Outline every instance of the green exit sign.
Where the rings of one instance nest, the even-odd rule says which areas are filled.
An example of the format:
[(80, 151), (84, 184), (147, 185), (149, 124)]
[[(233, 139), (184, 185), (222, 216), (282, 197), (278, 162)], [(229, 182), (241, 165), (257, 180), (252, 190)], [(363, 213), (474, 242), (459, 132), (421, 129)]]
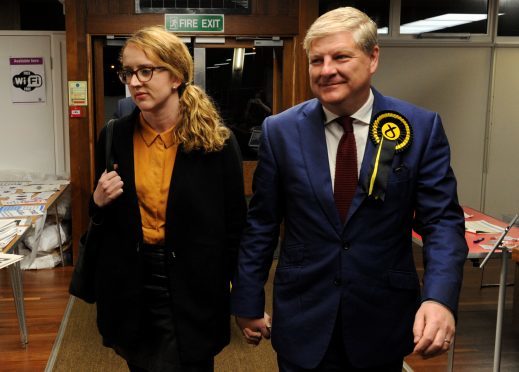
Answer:
[(191, 33), (202, 32), (224, 32), (224, 15), (206, 14), (165, 14), (165, 27), (168, 31), (175, 32), (187, 32)]

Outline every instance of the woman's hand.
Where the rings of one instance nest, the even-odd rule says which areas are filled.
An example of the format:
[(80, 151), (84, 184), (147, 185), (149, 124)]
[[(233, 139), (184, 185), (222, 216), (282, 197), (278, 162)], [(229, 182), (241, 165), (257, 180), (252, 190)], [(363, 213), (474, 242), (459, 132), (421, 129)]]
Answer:
[[(99, 180), (96, 188), (94, 192), (93, 197), (95, 204), (99, 207), (103, 207), (111, 203), (123, 193), (123, 182), (121, 178), (115, 170), (108, 173), (104, 171)], [(116, 164), (113, 168), (117, 169)]]

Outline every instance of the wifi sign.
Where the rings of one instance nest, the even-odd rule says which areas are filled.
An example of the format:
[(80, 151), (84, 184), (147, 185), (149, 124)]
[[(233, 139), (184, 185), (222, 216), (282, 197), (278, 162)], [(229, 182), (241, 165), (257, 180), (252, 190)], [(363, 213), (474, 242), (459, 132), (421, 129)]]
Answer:
[(36, 74), (31, 71), (26, 70), (12, 77), (13, 86), (21, 89), (27, 92), (29, 92), (37, 88), (42, 86), (43, 82), (42, 75)]

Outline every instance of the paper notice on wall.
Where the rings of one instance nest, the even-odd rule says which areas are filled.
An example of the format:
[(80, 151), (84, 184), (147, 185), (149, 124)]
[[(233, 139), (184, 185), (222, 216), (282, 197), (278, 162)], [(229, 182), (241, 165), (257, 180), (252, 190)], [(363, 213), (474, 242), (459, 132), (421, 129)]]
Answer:
[(69, 106), (87, 106), (88, 102), (88, 98), (87, 81), (69, 81), (68, 86)]
[(13, 103), (38, 103), (46, 101), (45, 74), (43, 57), (9, 57), (11, 73), (11, 95)]

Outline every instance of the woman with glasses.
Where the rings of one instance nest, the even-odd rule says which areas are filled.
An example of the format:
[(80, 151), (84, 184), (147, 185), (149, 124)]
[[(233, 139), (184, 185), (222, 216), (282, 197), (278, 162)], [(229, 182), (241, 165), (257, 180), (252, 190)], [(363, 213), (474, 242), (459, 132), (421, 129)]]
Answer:
[(180, 39), (160, 26), (142, 28), (128, 39), (122, 49), (120, 79), (128, 88), (137, 107), (132, 114), (115, 121), (112, 146), (115, 170), (108, 173), (104, 168), (105, 130), (101, 134), (96, 153), (97, 184), (91, 200), (90, 214), (93, 222), (102, 226), (103, 237), (97, 261), (96, 283), (97, 324), (105, 345), (112, 348), (125, 359), (131, 371), (213, 371), (214, 356), (230, 342), (229, 286), (236, 263), (238, 245), (246, 211), (240, 155), (234, 138), (223, 122), (210, 98), (198, 87), (193, 84), (193, 60), (187, 48)]

